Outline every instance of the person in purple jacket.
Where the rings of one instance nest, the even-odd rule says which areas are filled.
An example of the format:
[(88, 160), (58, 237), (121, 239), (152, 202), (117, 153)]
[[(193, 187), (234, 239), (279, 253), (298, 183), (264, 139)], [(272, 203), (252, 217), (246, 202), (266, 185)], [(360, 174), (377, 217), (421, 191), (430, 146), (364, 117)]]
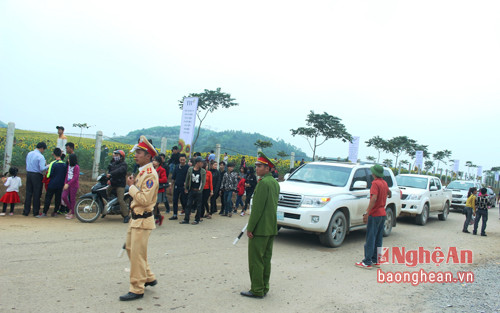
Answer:
[(66, 219), (72, 219), (74, 216), (74, 211), (76, 196), (79, 186), (79, 179), (80, 169), (77, 160), (77, 156), (74, 154), (69, 154), (69, 164), (67, 170), (65, 181), (64, 190), (62, 196), (63, 201), (68, 204), (69, 212), (66, 216)]

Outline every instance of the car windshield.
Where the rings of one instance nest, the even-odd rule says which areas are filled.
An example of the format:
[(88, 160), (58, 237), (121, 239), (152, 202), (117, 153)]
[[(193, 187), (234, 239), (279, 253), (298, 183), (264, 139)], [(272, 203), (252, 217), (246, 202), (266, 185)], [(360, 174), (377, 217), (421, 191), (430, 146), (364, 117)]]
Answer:
[(447, 189), (465, 190), (469, 190), (470, 188), (474, 187), (474, 184), (469, 182), (465, 182), (453, 181), (447, 187)]
[(423, 189), (427, 189), (427, 178), (408, 176), (399, 176), (399, 174), (396, 178), (398, 185), (401, 186), (414, 188)]
[(342, 187), (346, 185), (352, 170), (351, 168), (325, 165), (317, 164), (307, 164), (300, 168), (291, 175), (288, 180), (293, 181), (299, 181), (309, 183), (330, 185), (335, 186)]

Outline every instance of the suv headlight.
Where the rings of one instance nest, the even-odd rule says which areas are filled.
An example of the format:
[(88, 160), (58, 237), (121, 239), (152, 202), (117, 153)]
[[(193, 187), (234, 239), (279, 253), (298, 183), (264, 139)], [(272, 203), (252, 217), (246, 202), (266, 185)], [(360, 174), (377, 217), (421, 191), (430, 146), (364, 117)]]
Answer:
[(307, 196), (303, 198), (303, 201), (301, 207), (308, 208), (318, 208), (322, 207), (328, 203), (331, 199), (330, 197), (307, 197)]
[(419, 195), (411, 194), (413, 195), (409, 195), (407, 199), (408, 200), (421, 200), (422, 196), (423, 195)]

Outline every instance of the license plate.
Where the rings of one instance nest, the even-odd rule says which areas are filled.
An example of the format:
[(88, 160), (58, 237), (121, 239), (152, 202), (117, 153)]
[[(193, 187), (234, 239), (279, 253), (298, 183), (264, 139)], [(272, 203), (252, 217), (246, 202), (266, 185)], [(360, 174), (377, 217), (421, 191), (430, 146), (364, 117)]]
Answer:
[(277, 220), (282, 220), (280, 221), (284, 220), (284, 212), (281, 211), (277, 211)]

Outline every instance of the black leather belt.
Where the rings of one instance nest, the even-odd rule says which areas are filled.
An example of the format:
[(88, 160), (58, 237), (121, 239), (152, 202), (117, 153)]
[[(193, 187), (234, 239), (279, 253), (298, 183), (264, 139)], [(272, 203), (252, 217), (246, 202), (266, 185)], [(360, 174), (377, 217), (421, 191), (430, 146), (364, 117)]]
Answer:
[(136, 219), (143, 218), (147, 218), (152, 216), (152, 212), (148, 212), (141, 214), (143, 215), (138, 215), (133, 212), (132, 213), (132, 219)]

